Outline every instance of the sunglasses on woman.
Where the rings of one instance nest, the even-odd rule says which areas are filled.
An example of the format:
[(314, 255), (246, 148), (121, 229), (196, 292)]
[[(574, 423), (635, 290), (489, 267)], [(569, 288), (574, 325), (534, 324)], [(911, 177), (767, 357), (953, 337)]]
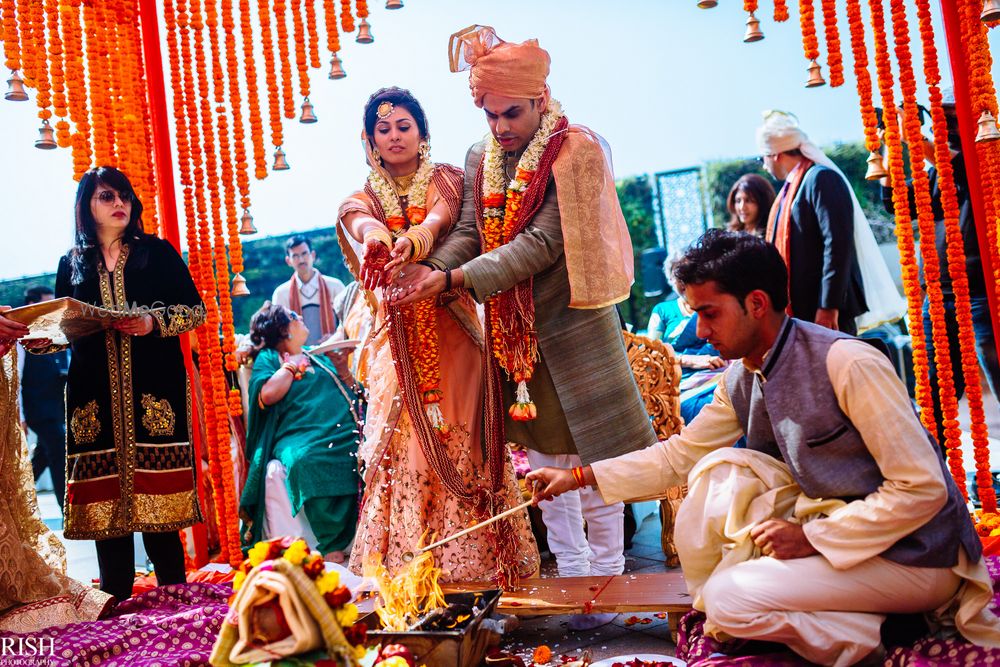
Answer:
[(97, 193), (96, 197), (101, 203), (112, 204), (115, 202), (116, 197), (121, 199), (123, 204), (131, 204), (134, 200), (134, 195), (129, 192), (120, 193), (113, 190), (104, 190)]

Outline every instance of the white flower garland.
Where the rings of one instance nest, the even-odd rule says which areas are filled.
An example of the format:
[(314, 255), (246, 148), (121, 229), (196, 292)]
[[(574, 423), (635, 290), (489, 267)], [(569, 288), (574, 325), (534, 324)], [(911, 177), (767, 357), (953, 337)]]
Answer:
[(405, 217), (400, 204), (401, 197), (406, 195), (409, 205), (422, 208), (426, 206), (427, 192), (434, 173), (435, 164), (427, 158), (422, 160), (407, 191), (398, 195), (393, 185), (378, 171), (372, 170), (369, 175), (368, 180), (377, 196), (387, 219), (393, 217)]
[[(484, 156), (483, 197), (493, 194), (502, 194), (508, 189), (515, 192), (523, 192), (528, 187), (528, 182), (517, 178), (517, 173), (509, 185), (505, 186), (506, 176), (504, 169), (504, 152), (497, 139), (490, 134)], [(540, 125), (517, 164), (517, 169), (533, 173), (538, 169), (541, 157), (547, 147), (555, 126), (564, 116), (560, 103), (552, 98), (546, 111), (542, 116)], [(493, 217), (504, 218), (505, 210), (501, 208), (484, 208), (484, 218)]]

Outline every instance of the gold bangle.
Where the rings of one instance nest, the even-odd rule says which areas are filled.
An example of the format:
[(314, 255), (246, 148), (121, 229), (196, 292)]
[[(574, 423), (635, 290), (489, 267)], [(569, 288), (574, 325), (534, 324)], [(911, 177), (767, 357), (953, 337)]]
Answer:
[(383, 228), (375, 227), (366, 231), (363, 236), (363, 240), (366, 245), (369, 240), (375, 240), (383, 244), (387, 247), (391, 249), (393, 244), (391, 234)]

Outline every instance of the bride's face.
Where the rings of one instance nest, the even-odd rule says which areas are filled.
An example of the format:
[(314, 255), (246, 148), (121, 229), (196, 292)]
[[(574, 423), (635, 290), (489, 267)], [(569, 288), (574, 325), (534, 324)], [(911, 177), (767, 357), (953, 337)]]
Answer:
[(374, 141), (378, 151), (386, 165), (397, 165), (401, 166), (416, 162), (421, 139), (418, 126), (412, 114), (402, 106), (397, 105), (391, 114), (384, 118), (377, 121), (374, 130)]

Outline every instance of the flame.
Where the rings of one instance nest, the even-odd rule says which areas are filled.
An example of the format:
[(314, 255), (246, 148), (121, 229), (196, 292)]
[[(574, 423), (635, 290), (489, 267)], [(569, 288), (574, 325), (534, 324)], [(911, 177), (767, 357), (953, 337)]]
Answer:
[[(375, 610), (385, 630), (394, 631), (406, 631), (417, 620), (432, 610), (446, 606), (445, 598), (438, 581), (442, 571), (435, 564), (433, 554), (428, 551), (418, 553), (394, 575), (390, 575), (383, 563), (380, 554), (370, 554), (364, 565), (364, 576), (373, 580), (379, 592), (380, 599)], [(426, 532), (420, 539), (415, 550), (419, 550), (425, 543)]]

